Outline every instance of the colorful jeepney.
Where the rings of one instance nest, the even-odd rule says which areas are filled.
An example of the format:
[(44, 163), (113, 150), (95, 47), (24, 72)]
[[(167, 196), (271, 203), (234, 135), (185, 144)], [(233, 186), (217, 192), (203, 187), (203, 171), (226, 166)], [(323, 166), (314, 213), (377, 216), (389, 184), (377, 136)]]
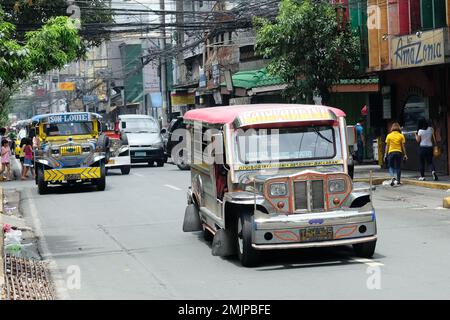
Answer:
[(105, 162), (105, 148), (107, 137), (100, 133), (100, 122), (101, 116), (94, 113), (81, 112), (77, 113), (66, 113), (38, 115), (32, 118), (33, 124), (36, 128), (41, 143), (35, 152), (36, 183), (40, 194), (47, 194), (49, 185), (72, 185), (86, 183), (94, 184), (100, 192), (105, 190), (106, 181)]
[(184, 117), (189, 130), (191, 169), (191, 186), (188, 191), (188, 200), (183, 227), (184, 232), (203, 231), (206, 240), (212, 240), (212, 254), (219, 256), (238, 255), (243, 266), (253, 266), (258, 262), (264, 250), (292, 249), (352, 245), (357, 255), (363, 257), (370, 257), (374, 254), (377, 238), (376, 216), (371, 200), (372, 187), (368, 184), (355, 184), (349, 174), (350, 159), (348, 146), (354, 144), (354, 127), (346, 127), (345, 114), (340, 109), (313, 105), (281, 105), (251, 105), (198, 109), (187, 112)]

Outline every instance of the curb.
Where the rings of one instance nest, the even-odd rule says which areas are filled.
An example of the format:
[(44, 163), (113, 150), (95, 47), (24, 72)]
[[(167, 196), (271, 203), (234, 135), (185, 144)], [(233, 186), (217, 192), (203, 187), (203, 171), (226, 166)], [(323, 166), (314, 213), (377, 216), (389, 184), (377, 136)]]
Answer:
[[(372, 184), (375, 185), (380, 185), (385, 181), (389, 179), (389, 177), (373, 177), (372, 180)], [(370, 183), (370, 178), (356, 178), (352, 180), (355, 182), (359, 182)]]
[(3, 222), (2, 215), (4, 211), (4, 206), (3, 199), (4, 201), (3, 192), (3, 188), (0, 187), (0, 300), (2, 300), (2, 296), (5, 283), (4, 282), (5, 277), (4, 272), (4, 263), (3, 259), (4, 255), (4, 241), (3, 226)]
[[(420, 181), (411, 179), (403, 178), (401, 182), (405, 185), (412, 185), (420, 187), (442, 190), (449, 190), (450, 188), (450, 183), (428, 182), (430, 181)], [(374, 185), (379, 185), (383, 183), (384, 181), (392, 179), (389, 177), (373, 177), (372, 181)], [(371, 179), (367, 178), (356, 178), (355, 177), (354, 182), (362, 182), (369, 183)]]

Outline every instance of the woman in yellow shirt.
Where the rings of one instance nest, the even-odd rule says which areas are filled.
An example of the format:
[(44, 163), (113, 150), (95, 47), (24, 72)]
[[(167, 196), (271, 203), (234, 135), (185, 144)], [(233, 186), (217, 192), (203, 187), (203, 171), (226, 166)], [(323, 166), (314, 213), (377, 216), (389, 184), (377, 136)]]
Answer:
[(390, 175), (392, 176), (391, 185), (392, 186), (401, 184), (401, 167), (402, 155), (404, 160), (408, 159), (406, 152), (405, 145), (405, 137), (401, 132), (401, 128), (398, 122), (394, 122), (391, 128), (391, 132), (386, 138), (385, 161), (387, 161)]

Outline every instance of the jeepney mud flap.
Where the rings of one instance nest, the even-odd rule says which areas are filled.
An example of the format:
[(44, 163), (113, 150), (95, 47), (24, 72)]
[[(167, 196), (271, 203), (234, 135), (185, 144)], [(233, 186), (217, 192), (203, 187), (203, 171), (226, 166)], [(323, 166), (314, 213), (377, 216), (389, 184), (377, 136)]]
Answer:
[(203, 230), (202, 225), (199, 214), (199, 210), (197, 208), (194, 204), (191, 204), (186, 207), (184, 220), (183, 225), (183, 232), (190, 232), (201, 231)]
[(212, 246), (212, 256), (230, 256), (236, 254), (236, 248), (235, 237), (234, 233), (229, 230), (219, 229), (215, 234), (213, 239)]

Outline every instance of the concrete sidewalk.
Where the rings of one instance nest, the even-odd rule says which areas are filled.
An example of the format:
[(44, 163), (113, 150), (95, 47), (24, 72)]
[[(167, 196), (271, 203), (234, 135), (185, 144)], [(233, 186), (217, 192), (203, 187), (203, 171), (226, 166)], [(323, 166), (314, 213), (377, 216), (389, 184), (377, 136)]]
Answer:
[[(415, 171), (402, 170), (402, 178), (401, 183), (407, 185), (411, 185), (428, 188), (444, 190), (450, 190), (450, 176), (439, 176), (439, 181), (433, 181), (433, 178), (431, 177), (431, 173), (427, 172), (425, 176), (426, 180), (424, 181), (419, 181), (418, 179), (420, 175), (419, 172)], [(370, 172), (372, 172), (372, 181), (374, 185), (379, 185), (386, 181), (391, 179), (388, 170), (381, 167), (377, 165), (363, 165), (359, 166), (355, 166), (354, 181), (359, 182), (369, 182), (370, 178)]]

